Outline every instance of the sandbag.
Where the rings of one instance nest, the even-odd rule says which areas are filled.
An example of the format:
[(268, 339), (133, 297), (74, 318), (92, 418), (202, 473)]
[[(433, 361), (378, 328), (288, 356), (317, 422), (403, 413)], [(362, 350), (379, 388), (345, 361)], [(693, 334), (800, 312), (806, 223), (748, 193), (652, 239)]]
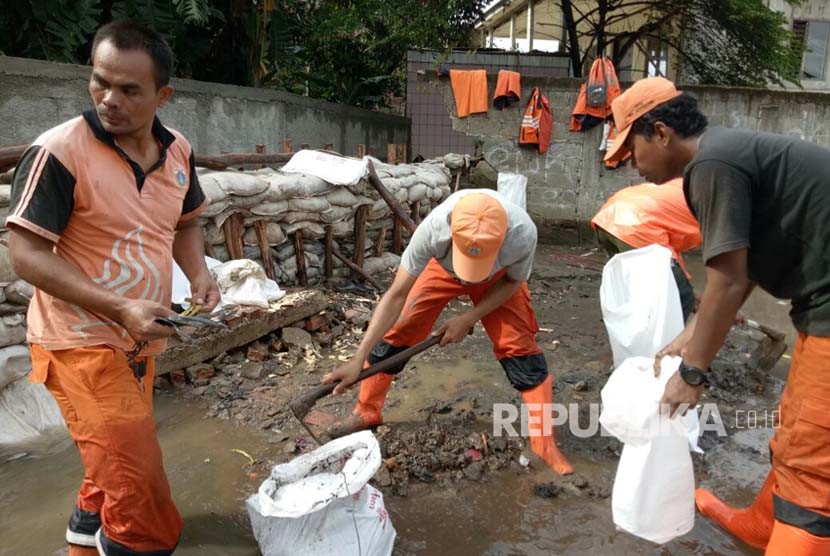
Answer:
[(221, 171), (208, 174), (200, 178), (200, 184), (204, 182), (214, 182), (227, 196), (246, 197), (256, 195), (262, 193), (268, 189), (268, 182), (258, 176), (242, 172)]
[(27, 331), (24, 314), (17, 314), (0, 317), (0, 347), (2, 347), (25, 343)]
[(304, 221), (286, 225), (284, 230), (287, 235), (292, 235), (299, 229), (303, 229), (303, 237), (305, 238), (322, 239), (325, 235), (325, 230), (319, 223), (308, 221)]
[[(265, 225), (266, 236), (268, 244), (273, 246), (282, 244), (286, 241), (286, 237), (279, 224), (272, 222), (267, 222)], [(246, 228), (243, 238), (243, 244), (250, 246), (259, 246), (259, 238), (255, 227)]]
[(199, 175), (199, 183), (203, 192), (207, 197), (211, 204), (219, 203), (227, 199), (228, 193), (220, 186), (219, 179), (216, 178), (216, 172), (208, 172), (203, 174)]
[(222, 296), (221, 302), (217, 309), (224, 307), (238, 305), (254, 306), (267, 308), (271, 302), (281, 299), (285, 294), (273, 280), (268, 279), (262, 267), (251, 260), (242, 259), (228, 262), (210, 269), (220, 289)]
[(3, 184), (5, 185), (0, 185), (0, 206), (7, 207), (10, 205), (11, 197), (11, 185), (7, 185)]
[(381, 464), (380, 450), (376, 440), (370, 431), (363, 431), (334, 440), (307, 454), (302, 455), (287, 463), (275, 466), (269, 477), (246, 502), (253, 530), (263, 556), (389, 556), (392, 552), (396, 534), (383, 504), (382, 494), (367, 484)]
[(426, 185), (420, 183), (415, 185), (408, 190), (408, 202), (412, 203), (417, 202), (423, 202), (427, 197), (427, 193), (428, 189)]
[(339, 206), (352, 208), (356, 206), (358, 201), (357, 196), (346, 188), (338, 186), (333, 189), (326, 194), (326, 197), (330, 204)]
[(289, 211), (279, 216), (279, 221), (286, 224), (294, 224), (300, 222), (320, 222), (322, 218), (321, 214), (317, 212), (293, 211)]
[(215, 217), (219, 215), (231, 207), (231, 200), (227, 198), (220, 201), (213, 201), (212, 198), (210, 203), (201, 214), (202, 217)]
[(683, 329), (684, 325), (678, 290), (671, 268), (671, 251), (657, 244), (615, 255), (604, 267), (600, 292), (600, 298), (603, 318), (609, 337), (615, 367), (619, 367), (626, 358), (637, 356), (652, 356), (675, 339)]
[(372, 257), (365, 259), (363, 267), (366, 272), (371, 275), (375, 275), (390, 269), (397, 269), (400, 263), (400, 256), (390, 253), (386, 253), (380, 257)]
[(25, 379), (20, 379), (0, 389), (0, 446), (13, 445), (29, 441), (43, 433), (54, 431), (65, 430), (65, 424), (56, 401), (42, 383), (33, 383)]
[(222, 245), (213, 245), (213, 251), (216, 259), (222, 262), (226, 262), (230, 260), (230, 256), (226, 246)]
[(0, 282), (12, 282), (18, 279), (12, 268), (8, 247), (0, 243)]
[(31, 370), (31, 361), (28, 348), (24, 345), (14, 345), (0, 349), (0, 390), (12, 383), (27, 376)]
[(374, 203), (370, 209), (368, 216), (370, 220), (374, 220), (386, 217), (391, 213), (391, 209), (384, 199), (379, 199)]
[(288, 200), (289, 209), (292, 211), (299, 211), (321, 213), (329, 210), (331, 206), (326, 196), (318, 196), (320, 197), (306, 198), (296, 198)]
[(349, 208), (335, 205), (330, 209), (320, 214), (321, 221), (325, 223), (330, 223), (349, 218), (353, 216), (353, 210)]
[(468, 164), (468, 155), (464, 155), (452, 153), (447, 153), (449, 154), (444, 155), (442, 159), (443, 163), (450, 169), (459, 169), (463, 167)]
[(311, 175), (299, 173), (295, 174), (281, 173), (276, 173), (264, 177), (269, 183), (267, 194), (267, 201), (276, 201), (304, 197), (310, 197), (325, 194), (334, 187), (329, 183), (318, 177)]
[(212, 245), (220, 245), (225, 243), (224, 229), (217, 227), (212, 221), (206, 220), (202, 225), (203, 230), (206, 242)]
[(289, 211), (289, 202), (285, 200), (280, 201), (273, 201), (265, 202), (250, 208), (250, 212), (254, 215), (263, 216), (278, 216)]
[(353, 219), (348, 219), (335, 222), (331, 224), (332, 228), (332, 232), (334, 237), (344, 237), (352, 235), (354, 231), (354, 227), (355, 223)]

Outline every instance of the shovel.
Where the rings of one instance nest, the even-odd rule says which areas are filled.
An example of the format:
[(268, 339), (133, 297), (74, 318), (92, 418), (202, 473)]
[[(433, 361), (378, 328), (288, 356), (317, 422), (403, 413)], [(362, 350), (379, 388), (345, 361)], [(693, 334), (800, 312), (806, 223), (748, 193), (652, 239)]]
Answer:
[[(434, 336), (430, 335), (427, 339), (363, 370), (358, 377), (355, 384), (365, 379), (404, 363), (414, 356), (441, 342), (441, 336)], [(296, 418), (305, 426), (304, 419), (317, 401), (331, 394), (338, 383), (330, 383), (315, 388), (290, 402), (289, 406)]]

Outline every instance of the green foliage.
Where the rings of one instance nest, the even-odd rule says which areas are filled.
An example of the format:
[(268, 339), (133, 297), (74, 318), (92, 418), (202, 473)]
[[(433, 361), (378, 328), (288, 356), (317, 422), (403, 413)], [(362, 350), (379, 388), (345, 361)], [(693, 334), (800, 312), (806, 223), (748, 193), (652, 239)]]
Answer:
[[(576, 37), (590, 37), (589, 48), (581, 50), (580, 64), (574, 72), (581, 76), (585, 61), (600, 51), (610, 54), (610, 43), (618, 41), (615, 62), (619, 62), (630, 48), (648, 38), (662, 40), (672, 46), (681, 58), (685, 79), (708, 84), (738, 85), (763, 87), (771, 83), (782, 84), (785, 80), (798, 84), (803, 48), (795, 39), (783, 14), (770, 9), (764, 0), (599, 0), (593, 10), (583, 14), (565, 2), (572, 15), (574, 33), (569, 33), (569, 49), (580, 51)], [(612, 32), (614, 25), (630, 17), (642, 22), (635, 29), (622, 32)], [(790, 5), (799, 5), (802, 0), (785, 0)]]
[(19, 0), (8, 9), (0, 10), (0, 50), (10, 55), (78, 63), (88, 62), (91, 39), (99, 25), (112, 20), (133, 19), (160, 32), (173, 48), (177, 60), (176, 75), (208, 81), (279, 88), (332, 101), (370, 107), (385, 105), (390, 97), (401, 93), (405, 82), (406, 49), (418, 47), (444, 49), (475, 46), (473, 27), (486, 0), (65, 0)]

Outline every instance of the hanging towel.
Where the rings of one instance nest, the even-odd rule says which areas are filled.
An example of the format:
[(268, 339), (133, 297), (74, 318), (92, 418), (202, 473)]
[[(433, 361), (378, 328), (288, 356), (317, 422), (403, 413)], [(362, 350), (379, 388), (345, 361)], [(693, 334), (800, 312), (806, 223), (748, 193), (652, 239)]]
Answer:
[(520, 74), (516, 72), (504, 70), (499, 70), (498, 77), (493, 99), (493, 106), (500, 110), (518, 103), (521, 97), (520, 86)]
[(488, 91), (486, 70), (481, 70), (450, 70), (450, 79), (456, 103), (458, 117), (462, 118), (475, 113), (488, 112)]
[(588, 82), (581, 85), (577, 100), (573, 110), (569, 130), (574, 131), (586, 131), (599, 124), (612, 116), (611, 103), (620, 95), (621, 91), (615, 69), (611, 60), (606, 58), (598, 58), (593, 62), (589, 76)]

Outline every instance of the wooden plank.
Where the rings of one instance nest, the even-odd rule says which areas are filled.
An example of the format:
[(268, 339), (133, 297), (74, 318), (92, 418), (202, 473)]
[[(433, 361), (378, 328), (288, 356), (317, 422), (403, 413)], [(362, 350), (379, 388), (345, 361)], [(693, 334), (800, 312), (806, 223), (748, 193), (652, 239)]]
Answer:
[[(256, 144), (255, 149), (257, 154), (265, 154), (265, 145), (263, 144)], [(258, 164), (254, 166), (256, 167), (254, 168), (259, 169), (263, 167), (263, 165), (262, 164)]]
[(414, 232), (417, 226), (398, 201), (389, 191), (384, 185), (382, 181), (377, 174), (371, 159), (368, 164), (368, 181), (378, 192), (390, 208), (395, 218), (401, 221), (405, 227), (409, 230), (410, 234)]
[(413, 221), (414, 221), (416, 225), (420, 224), (421, 220), (420, 211), (420, 201), (416, 201), (410, 205), (411, 209), (411, 217)]
[(367, 152), (366, 145), (364, 144), (358, 144), (357, 154), (357, 158), (362, 159), (366, 156)]
[(336, 258), (340, 260), (350, 268), (359, 274), (368, 282), (379, 291), (383, 291), (383, 286), (378, 282), (361, 267), (356, 265), (353, 261), (350, 260), (335, 247), (333, 247), (332, 252)]
[(395, 144), (389, 143), (387, 146), (387, 164), (397, 164), (397, 148)]
[(407, 163), (407, 145), (404, 143), (396, 145), (396, 161), (399, 163)]
[(225, 221), (223, 225), (227, 250), (231, 259), (244, 259), (243, 235), (244, 231), (243, 226), (243, 218), (241, 214), (235, 213), (228, 217)]
[(175, 370), (179, 370), (211, 359), (226, 351), (245, 345), (262, 337), (275, 330), (306, 319), (326, 309), (330, 301), (323, 292), (318, 290), (304, 290), (300, 292), (288, 293), (272, 310), (254, 309), (243, 310), (243, 313), (230, 330), (206, 329), (193, 333), (205, 332), (195, 337), (194, 342), (185, 342), (176, 337), (170, 338), (168, 349), (156, 358), (155, 367), (157, 376)]
[(324, 273), (324, 277), (327, 281), (333, 277), (333, 255), (332, 251), (333, 245), (333, 228), (330, 224), (325, 227), (325, 238)]
[(387, 232), (386, 226), (382, 226), (379, 231), (375, 242), (374, 253), (374, 257), (379, 257), (383, 256), (384, 252), (385, 237)]
[(302, 230), (298, 229), (294, 235), (295, 257), (297, 265), (297, 275), (300, 286), (308, 287), (308, 281), (305, 263), (305, 260), (303, 244)]
[(283, 142), (283, 151), (286, 153), (293, 153), (292, 140), (288, 138), (285, 138)]
[(369, 205), (362, 205), (357, 209), (355, 221), (354, 234), (354, 246), (353, 261), (357, 266), (362, 268), (365, 256), (366, 227), (369, 209)]
[(400, 220), (396, 218), (393, 223), (392, 248), (392, 252), (397, 255), (401, 255), (403, 251), (403, 245), (402, 230), (403, 226)]
[(266, 275), (270, 279), (275, 280), (275, 276), (270, 246), (267, 235), (267, 222), (260, 220), (254, 222), (254, 226), (257, 237), (260, 250)]

